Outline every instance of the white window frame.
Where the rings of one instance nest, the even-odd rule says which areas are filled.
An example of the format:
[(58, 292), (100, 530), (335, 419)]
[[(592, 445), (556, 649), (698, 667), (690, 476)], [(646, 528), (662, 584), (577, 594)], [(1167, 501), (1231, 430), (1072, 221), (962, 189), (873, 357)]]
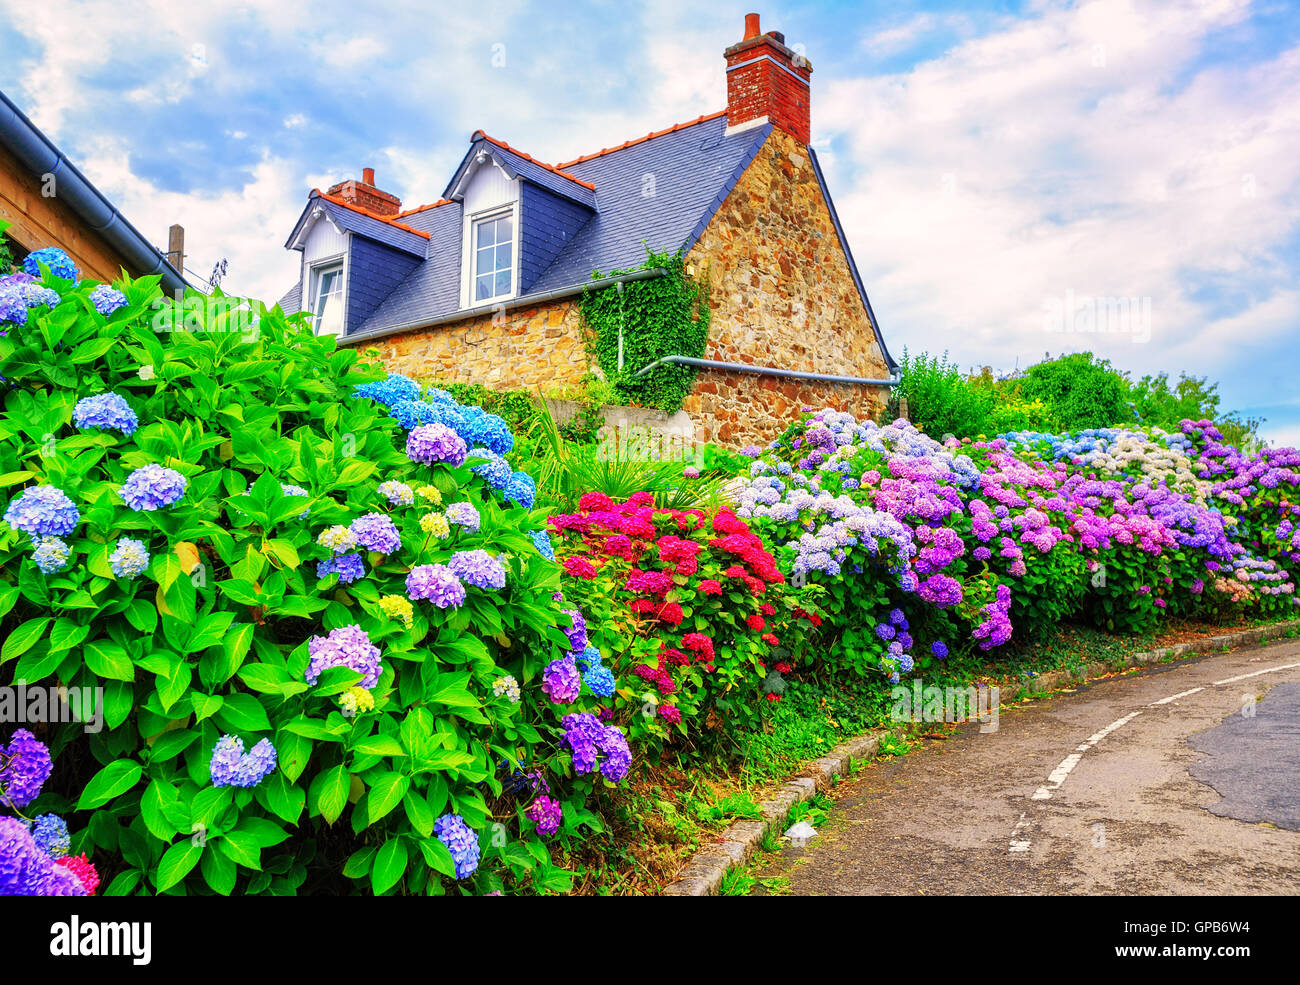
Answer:
[[(511, 202), (504, 205), (491, 207), (467, 216), (463, 237), (464, 275), (462, 279), (462, 307), (466, 309), (489, 306), (518, 297), (521, 258), (520, 253), (521, 229), (518, 202)], [(475, 289), (477, 273), (476, 263), (477, 259), (476, 232), (480, 223), (509, 217), (512, 221), (512, 259), (510, 292), (481, 300), (477, 299)]]
[[(347, 279), (348, 271), (347, 252), (314, 260), (309, 267), (307, 305), (306, 310), (311, 314), (313, 321), (313, 332), (318, 335), (325, 334), (336, 334), (341, 337), (347, 335)], [(338, 333), (321, 332), (317, 319), (317, 307), (319, 287), (322, 275), (336, 269), (339, 273), (338, 303), (341, 309)]]

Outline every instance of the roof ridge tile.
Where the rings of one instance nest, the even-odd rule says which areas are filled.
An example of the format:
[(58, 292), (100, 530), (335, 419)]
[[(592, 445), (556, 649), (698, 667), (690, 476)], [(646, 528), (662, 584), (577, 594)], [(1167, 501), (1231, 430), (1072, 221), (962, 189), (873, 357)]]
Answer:
[(628, 140), (622, 144), (611, 148), (606, 148), (594, 153), (578, 157), (573, 160), (556, 165), (556, 169), (563, 169), (645, 142), (649, 140), (715, 119), (726, 114), (728, 110), (724, 109), (710, 114), (703, 114), (695, 119), (682, 122), (658, 131), (653, 131), (641, 137)]
[(591, 183), (560, 171), (558, 167), (542, 162), (502, 141), (492, 137), (480, 128), (472, 135), (471, 140), (479, 136), (491, 143), (506, 150), (535, 165), (565, 178), (591, 190), (595, 192), (595, 185)]
[(311, 194), (344, 208), (411, 233), (425, 239), (431, 239), (430, 234), (388, 217), (370, 211), (347, 201), (340, 197), (323, 192), (313, 187)]

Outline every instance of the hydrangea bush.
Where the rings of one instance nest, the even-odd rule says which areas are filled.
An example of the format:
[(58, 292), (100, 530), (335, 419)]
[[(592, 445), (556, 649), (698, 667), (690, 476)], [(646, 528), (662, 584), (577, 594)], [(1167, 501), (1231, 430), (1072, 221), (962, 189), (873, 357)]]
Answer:
[[(300, 890), (423, 893), (563, 890), (571, 878), (551, 859), (552, 838), (567, 842), (601, 823), (584, 805), (592, 790), (621, 780), (628, 766), (592, 769), (587, 745), (575, 745), (566, 717), (578, 712), (544, 692), (543, 670), (581, 646), (545, 532), (530, 517), (532, 480), (500, 466), (514, 439), (502, 420), (380, 369), (260, 304), (217, 298), (172, 314), (153, 277), (106, 287), (79, 282), (63, 259), (46, 253), (34, 272), (63, 297), (57, 307), (24, 306), (1, 339), (0, 481), (6, 506), (0, 533), (0, 683), (103, 687), (106, 728), (96, 735), (68, 725), (53, 730), (49, 747), (87, 774), (69, 819), (73, 847), (109, 856), (106, 893), (290, 894)], [(604, 724), (599, 766), (620, 763), (620, 729)]]

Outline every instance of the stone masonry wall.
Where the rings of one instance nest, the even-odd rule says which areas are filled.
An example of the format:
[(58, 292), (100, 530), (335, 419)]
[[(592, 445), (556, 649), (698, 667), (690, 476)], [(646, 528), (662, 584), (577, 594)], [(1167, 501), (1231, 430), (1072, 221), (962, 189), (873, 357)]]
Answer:
[(359, 344), (364, 348), (376, 347), (387, 369), (417, 378), (431, 378), (450, 382), (479, 383), (501, 389), (548, 387), (558, 384), (578, 383), (587, 370), (587, 359), (582, 340), (582, 317), (576, 299), (566, 299), (544, 306), (510, 310), (496, 316), (489, 314)]

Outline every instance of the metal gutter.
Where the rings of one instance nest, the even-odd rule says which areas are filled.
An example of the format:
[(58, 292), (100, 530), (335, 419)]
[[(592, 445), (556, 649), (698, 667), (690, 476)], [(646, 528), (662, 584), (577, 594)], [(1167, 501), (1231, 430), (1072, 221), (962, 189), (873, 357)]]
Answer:
[(589, 290), (596, 290), (637, 281), (657, 278), (667, 275), (668, 271), (662, 268), (654, 268), (600, 279), (576, 285), (523, 296), (505, 302), (465, 309), (431, 319), (424, 319), (380, 330), (339, 336), (338, 340), (341, 345), (381, 338), (416, 330), (433, 327), (484, 315), (497, 313), (579, 295)]
[(675, 364), (686, 365), (698, 368), (724, 371), (741, 372), (822, 382), (865, 385), (897, 386), (901, 380), (894, 378), (877, 379), (814, 373), (776, 368), (674, 355), (670, 355), (656, 360), (633, 375), (634, 380), (642, 378), (659, 366), (665, 364)]
[(56, 196), (122, 255), (130, 266), (146, 275), (160, 274), (163, 291), (170, 293), (190, 287), (184, 278), (142, 234), (112, 205), (4, 93), (0, 91), (0, 140), (29, 171), (37, 176), (54, 175), (58, 191)]

